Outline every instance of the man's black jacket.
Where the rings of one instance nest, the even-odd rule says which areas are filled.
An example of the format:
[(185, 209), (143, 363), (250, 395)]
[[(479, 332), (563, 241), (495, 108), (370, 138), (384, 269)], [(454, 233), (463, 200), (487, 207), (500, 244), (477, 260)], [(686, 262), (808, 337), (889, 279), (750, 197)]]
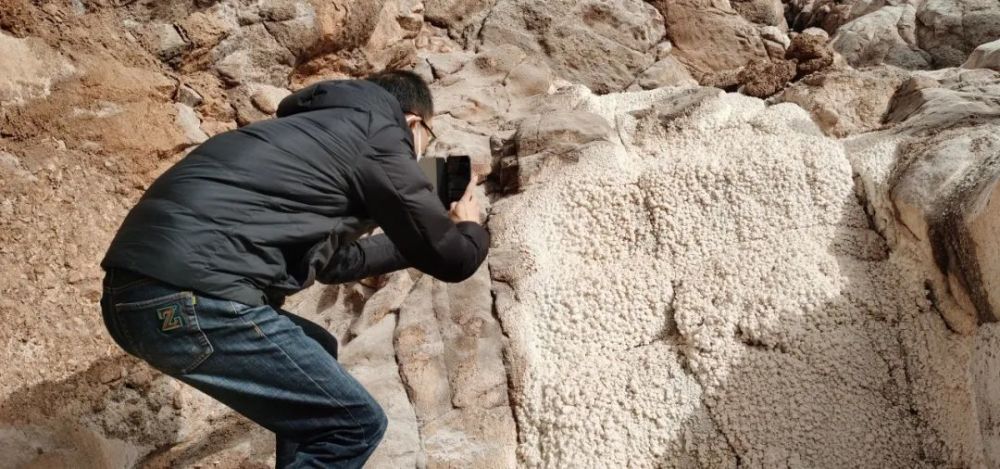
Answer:
[[(103, 268), (121, 267), (179, 287), (251, 305), (277, 302), (317, 280), (326, 283), (351, 281), (412, 266), (443, 281), (460, 281), (472, 275), (486, 257), (490, 236), (479, 224), (468, 222), (454, 224), (415, 161), (412, 138), (398, 100), (378, 85), (364, 80), (320, 82), (294, 93), (281, 102), (276, 117), (212, 137), (157, 179), (127, 216), (102, 262)], [(386, 234), (359, 238), (377, 224)]]

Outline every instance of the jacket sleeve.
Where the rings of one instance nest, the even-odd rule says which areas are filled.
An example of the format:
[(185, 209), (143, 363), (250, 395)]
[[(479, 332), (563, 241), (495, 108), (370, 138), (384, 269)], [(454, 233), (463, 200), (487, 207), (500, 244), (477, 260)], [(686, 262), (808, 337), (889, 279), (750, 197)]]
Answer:
[[(402, 255), (413, 267), (442, 281), (459, 282), (472, 276), (487, 256), (490, 241), (488, 232), (476, 222), (453, 223), (415, 160), (411, 144), (398, 125), (391, 125), (383, 132), (381, 139), (389, 138), (391, 143), (373, 147), (377, 153), (362, 157), (357, 169), (358, 192), (370, 217), (377, 222)], [(380, 148), (397, 150), (391, 153), (377, 152)]]
[(410, 263), (404, 258), (391, 240), (384, 233), (360, 239), (342, 247), (335, 252), (331, 258), (316, 274), (316, 281), (329, 284), (350, 282), (411, 267)]

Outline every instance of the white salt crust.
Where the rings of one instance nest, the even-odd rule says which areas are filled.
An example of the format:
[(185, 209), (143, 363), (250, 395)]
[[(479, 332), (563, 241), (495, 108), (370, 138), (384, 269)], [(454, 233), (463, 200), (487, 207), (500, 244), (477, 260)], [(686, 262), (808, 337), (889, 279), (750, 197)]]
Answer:
[(961, 337), (949, 331), (925, 297), (920, 275), (890, 253), (883, 238), (872, 229), (855, 192), (851, 165), (840, 142), (823, 137), (802, 108), (786, 104), (767, 107), (762, 100), (721, 92), (663, 126), (654, 114), (633, 113), (681, 91), (669, 89), (597, 97), (577, 86), (547, 98), (548, 107), (598, 113), (616, 127), (614, 141), (588, 144), (575, 150), (576, 162), (546, 167), (539, 182), (495, 204), (491, 222), (495, 252), (515, 253), (517, 261), (493, 268), (510, 271), (511, 301), (498, 301), (499, 313), (512, 339), (515, 380), (523, 385), (515, 399), (521, 442), (518, 456), (525, 467), (756, 467), (985, 467), (970, 373), (997, 373), (996, 352), (972, 364), (976, 341), (997, 342), (995, 336)]

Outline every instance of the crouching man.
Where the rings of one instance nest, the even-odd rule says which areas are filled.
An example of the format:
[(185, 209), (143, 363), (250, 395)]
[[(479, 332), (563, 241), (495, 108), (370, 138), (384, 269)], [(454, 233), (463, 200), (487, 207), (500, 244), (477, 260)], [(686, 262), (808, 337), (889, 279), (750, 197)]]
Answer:
[[(109, 334), (126, 351), (159, 370), (206, 393), (276, 434), (278, 468), (361, 468), (380, 441), (388, 423), (377, 401), (336, 361), (336, 339), (322, 327), (279, 308), (285, 297), (315, 283), (349, 282), (411, 267), (448, 282), (463, 281), (475, 272), (487, 256), (490, 236), (480, 224), (479, 208), (470, 191), (447, 211), (416, 163), (432, 140), (433, 99), (426, 83), (416, 74), (391, 70), (366, 79), (319, 82), (283, 99), (274, 118), (211, 137), (156, 180), (127, 216), (101, 264), (106, 271), (101, 309)], [(385, 234), (361, 238), (377, 225)]]

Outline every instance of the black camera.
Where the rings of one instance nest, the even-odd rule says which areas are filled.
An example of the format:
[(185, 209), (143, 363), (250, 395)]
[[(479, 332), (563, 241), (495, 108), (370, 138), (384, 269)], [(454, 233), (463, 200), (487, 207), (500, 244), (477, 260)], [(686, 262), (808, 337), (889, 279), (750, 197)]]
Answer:
[(433, 185), (438, 196), (447, 211), (452, 203), (458, 201), (464, 194), (472, 178), (471, 161), (468, 155), (455, 155), (444, 158), (424, 157), (418, 163), (425, 174)]

